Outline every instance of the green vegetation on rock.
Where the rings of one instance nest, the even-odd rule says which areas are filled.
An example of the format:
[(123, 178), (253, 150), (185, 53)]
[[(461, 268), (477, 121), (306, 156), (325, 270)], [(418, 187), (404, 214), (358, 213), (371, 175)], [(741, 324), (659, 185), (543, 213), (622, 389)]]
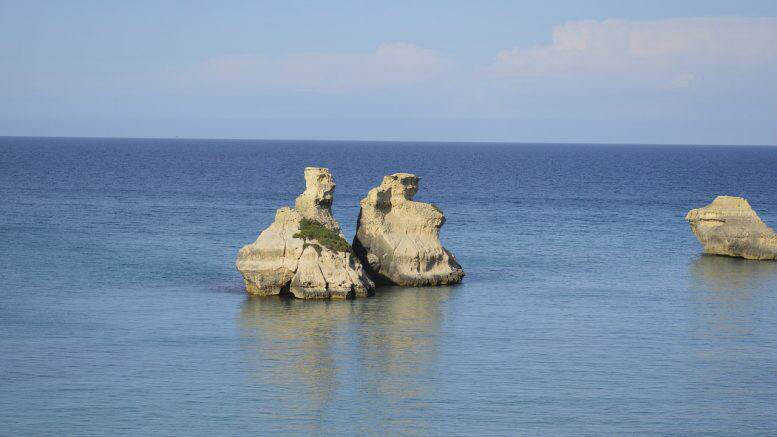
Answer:
[(306, 218), (302, 218), (299, 225), (299, 232), (292, 237), (297, 238), (301, 238), (305, 240), (314, 240), (323, 246), (335, 252), (351, 252), (351, 245), (337, 233), (317, 222)]

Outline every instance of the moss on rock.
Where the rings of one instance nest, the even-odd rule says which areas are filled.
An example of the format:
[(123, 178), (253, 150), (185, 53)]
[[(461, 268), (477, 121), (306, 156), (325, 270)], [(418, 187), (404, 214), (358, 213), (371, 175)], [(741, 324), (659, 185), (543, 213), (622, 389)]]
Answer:
[(299, 225), (299, 231), (292, 237), (297, 238), (301, 238), (305, 240), (314, 240), (323, 246), (335, 252), (352, 252), (351, 247), (346, 240), (341, 237), (338, 233), (313, 220), (302, 218)]

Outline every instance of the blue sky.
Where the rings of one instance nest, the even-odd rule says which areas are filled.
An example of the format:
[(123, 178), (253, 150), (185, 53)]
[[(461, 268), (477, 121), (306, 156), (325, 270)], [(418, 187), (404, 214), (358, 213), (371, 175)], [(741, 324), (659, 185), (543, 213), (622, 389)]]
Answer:
[(0, 1), (0, 135), (413, 140), (472, 141), (736, 144), (777, 144), (777, 1), (514, 1), (443, 1), (222, 2)]

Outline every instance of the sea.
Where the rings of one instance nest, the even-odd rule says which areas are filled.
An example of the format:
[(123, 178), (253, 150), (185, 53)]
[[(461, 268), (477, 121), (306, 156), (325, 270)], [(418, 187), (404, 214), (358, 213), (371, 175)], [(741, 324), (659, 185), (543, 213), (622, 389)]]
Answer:
[[(777, 430), (777, 263), (705, 255), (683, 218), (688, 210), (708, 204), (718, 195), (745, 196), (766, 224), (777, 225), (777, 147), (664, 145), (528, 144), (1, 137), (0, 142), (0, 436), (287, 435), (773, 435)], [(446, 215), (440, 238), (467, 272), (460, 285), (422, 288), (379, 287), (373, 297), (346, 301), (308, 301), (247, 295), (234, 264), (239, 248), (255, 240), (281, 206), (291, 205), (304, 188), (305, 166), (329, 167), (336, 183), (333, 212), (349, 240), (354, 235), (360, 200), (388, 174), (408, 171), (422, 178), (416, 200), (436, 203)]]

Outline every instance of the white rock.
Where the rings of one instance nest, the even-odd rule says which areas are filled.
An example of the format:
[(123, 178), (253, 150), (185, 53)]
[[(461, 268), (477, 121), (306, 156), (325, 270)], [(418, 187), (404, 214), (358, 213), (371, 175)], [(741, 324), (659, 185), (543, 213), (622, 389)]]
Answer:
[(338, 224), (331, 212), (334, 190), (336, 186), (329, 170), (325, 168), (307, 167), (304, 172), (306, 184), (306, 189), (301, 195), (296, 198), (295, 205), (295, 210), (300, 213), (303, 217), (320, 223), (342, 235)]
[(368, 196), (361, 201), (361, 210), (353, 246), (355, 252), (373, 278), (381, 282), (409, 286), (417, 286), (451, 284), (460, 282), (464, 273), (454, 256), (441, 245), (439, 238), (440, 227), (446, 222), (443, 213), (434, 205), (411, 200), (418, 190), (419, 178), (413, 174), (399, 173), (385, 176), (381, 185), (369, 191)]
[(247, 292), (256, 295), (275, 295), (287, 292), (304, 299), (364, 297), (373, 293), (374, 285), (365, 272), (361, 264), (349, 248), (345, 251), (332, 250), (316, 240), (307, 240), (298, 236), (302, 219), (313, 220), (343, 238), (339, 225), (331, 214), (334, 186), (329, 169), (309, 167), (305, 169), (306, 191), (297, 198), (294, 210), (285, 206), (277, 211), (274, 222), (260, 234), (256, 241), (240, 249), (235, 266), (243, 277)]
[(718, 196), (713, 202), (705, 207), (691, 210), (685, 218), (690, 224), (691, 229), (703, 247), (706, 253), (731, 256), (757, 260), (777, 260), (777, 234), (762, 221), (744, 198), (728, 196)]

